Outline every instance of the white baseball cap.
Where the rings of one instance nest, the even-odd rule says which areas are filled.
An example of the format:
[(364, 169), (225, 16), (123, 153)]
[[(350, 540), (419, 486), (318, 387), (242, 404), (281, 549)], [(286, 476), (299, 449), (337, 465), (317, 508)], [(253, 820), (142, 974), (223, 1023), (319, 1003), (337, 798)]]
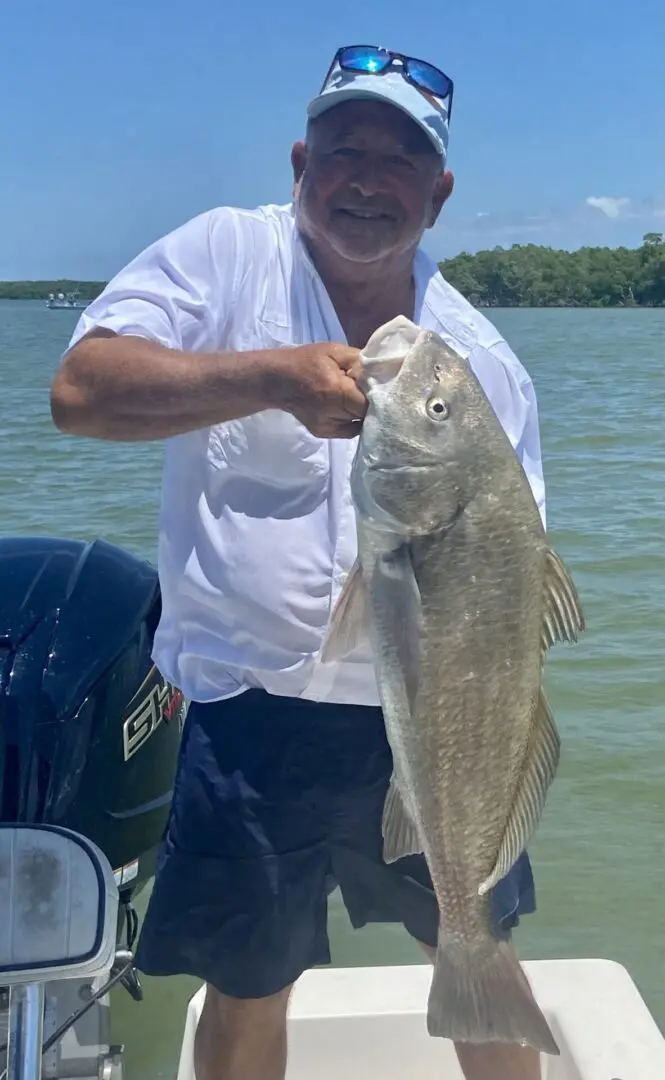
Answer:
[(450, 98), (444, 99), (436, 97), (425, 88), (419, 89), (404, 77), (401, 69), (395, 66), (397, 59), (389, 69), (379, 74), (343, 69), (336, 60), (319, 95), (310, 102), (307, 109), (308, 118), (315, 119), (329, 109), (345, 101), (370, 99), (383, 101), (401, 110), (420, 126), (432, 143), (437, 153), (445, 163), (448, 145)]

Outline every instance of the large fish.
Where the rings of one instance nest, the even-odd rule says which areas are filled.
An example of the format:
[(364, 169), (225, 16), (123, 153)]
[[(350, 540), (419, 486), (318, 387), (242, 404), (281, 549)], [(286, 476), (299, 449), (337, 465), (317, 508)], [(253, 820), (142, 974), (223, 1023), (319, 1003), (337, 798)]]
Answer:
[[(363, 380), (369, 403), (351, 473), (351, 489), (357, 517), (358, 559), (340, 595), (322, 653), (323, 662), (342, 657), (369, 636), (394, 767), (383, 818), (384, 856), (387, 863), (417, 851), (425, 854), (440, 907), (441, 921), (427, 1019), (429, 1034), (459, 1041), (520, 1043), (556, 1055), (558, 1047), (511, 948), (492, 932), (490, 889), (510, 870), (536, 829), (559, 759), (559, 737), (542, 688), (543, 659), (553, 642), (575, 640), (585, 623), (576, 591), (559, 557), (549, 546), (528, 479), (471, 366), (438, 337), (401, 318), (378, 330), (365, 349)], [(389, 346), (408, 339), (397, 361)]]

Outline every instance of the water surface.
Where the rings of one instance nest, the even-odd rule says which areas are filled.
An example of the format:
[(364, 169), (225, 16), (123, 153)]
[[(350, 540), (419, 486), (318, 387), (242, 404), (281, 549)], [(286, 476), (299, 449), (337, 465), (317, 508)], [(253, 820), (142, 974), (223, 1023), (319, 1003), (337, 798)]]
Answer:
[[(603, 956), (625, 963), (662, 1027), (665, 1023), (665, 875), (663, 867), (665, 752), (665, 388), (662, 371), (665, 318), (664, 310), (505, 310), (490, 315), (532, 374), (539, 398), (551, 534), (579, 587), (590, 629), (577, 647), (555, 649), (548, 665), (548, 686), (563, 741), (562, 765), (531, 853), (538, 885), (539, 912), (524, 922), (516, 942), (526, 957)], [(0, 500), (3, 534), (47, 533), (70, 537), (102, 537), (154, 559), (161, 458), (160, 445), (121, 445), (64, 437), (53, 429), (48, 410), (48, 385), (74, 325), (76, 315), (27, 302), (0, 302)], [(115, 996), (116, 1038), (127, 1046), (127, 1080), (172, 1080), (191, 979), (145, 980), (145, 1001), (138, 1006), (123, 993)], [(418, 963), (422, 955), (397, 926), (352, 931), (337, 897), (332, 897), (330, 925), (335, 965)]]

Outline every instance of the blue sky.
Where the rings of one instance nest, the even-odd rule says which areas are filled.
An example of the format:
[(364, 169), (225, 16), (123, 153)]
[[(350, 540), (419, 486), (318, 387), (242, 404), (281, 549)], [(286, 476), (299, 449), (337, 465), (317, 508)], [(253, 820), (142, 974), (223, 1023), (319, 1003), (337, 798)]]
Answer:
[(456, 191), (424, 246), (438, 259), (466, 250), (530, 241), (571, 248), (583, 243), (637, 244), (645, 230), (665, 230), (663, 150), (665, 123), (662, 62), (663, 0), (337, 0), (333, 3), (259, 0), (117, 0), (113, 5), (77, 0), (4, 0), (0, 14), (0, 279), (65, 276), (105, 279), (153, 239), (210, 206), (287, 201), (290, 195), (289, 146), (303, 133), (305, 103), (317, 90), (333, 53), (340, 44), (377, 43), (430, 60), (454, 78), (456, 86), (449, 164), (456, 175)]

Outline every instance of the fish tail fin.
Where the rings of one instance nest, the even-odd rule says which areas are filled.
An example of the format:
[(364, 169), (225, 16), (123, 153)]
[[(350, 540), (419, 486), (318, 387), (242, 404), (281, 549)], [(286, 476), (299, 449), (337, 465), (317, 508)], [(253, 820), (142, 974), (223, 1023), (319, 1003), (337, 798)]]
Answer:
[(559, 1051), (549, 1026), (534, 997), (527, 979), (509, 943), (495, 939), (478, 949), (471, 949), (449, 939), (440, 931), (428, 1006), (427, 1027), (430, 1035), (452, 1039), (457, 1042), (481, 1043), (488, 1042), (511, 1043), (526, 1045), (553, 1055), (558, 1055)]

